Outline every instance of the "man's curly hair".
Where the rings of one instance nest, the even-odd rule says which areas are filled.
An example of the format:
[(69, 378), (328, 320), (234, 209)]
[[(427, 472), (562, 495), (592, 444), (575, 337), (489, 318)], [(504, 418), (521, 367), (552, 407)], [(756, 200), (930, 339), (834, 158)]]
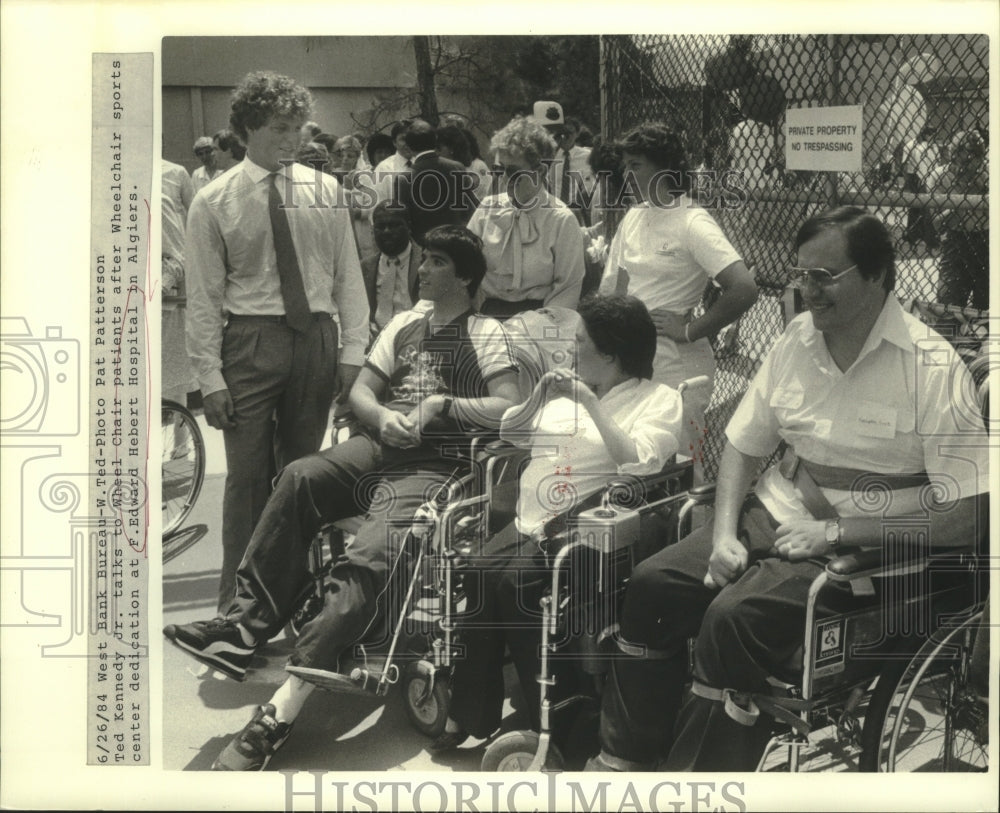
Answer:
[(262, 129), (273, 117), (295, 117), (304, 121), (312, 114), (313, 100), (310, 92), (289, 77), (269, 71), (259, 71), (248, 74), (233, 91), (229, 126), (245, 141), (248, 136), (248, 131)]

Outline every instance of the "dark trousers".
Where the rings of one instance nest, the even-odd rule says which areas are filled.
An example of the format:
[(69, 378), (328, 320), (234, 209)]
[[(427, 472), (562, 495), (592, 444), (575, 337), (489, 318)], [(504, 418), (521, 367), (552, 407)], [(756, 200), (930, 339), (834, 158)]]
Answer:
[(791, 563), (768, 554), (775, 538), (775, 523), (758, 501), (750, 500), (741, 517), (741, 529), (750, 551), (750, 566), (739, 580), (721, 590), (706, 587), (703, 582), (712, 548), (712, 527), (708, 525), (638, 565), (627, 588), (621, 619), (621, 636), (627, 641), (657, 650), (660, 657), (621, 657), (616, 660), (603, 696), (600, 737), (603, 750), (622, 759), (652, 765), (669, 752), (668, 770), (753, 770), (770, 735), (770, 719), (765, 715), (751, 728), (730, 720), (721, 703), (694, 697), (680, 709), (687, 676), (687, 639), (698, 636), (694, 656), (694, 677), (708, 686), (746, 691), (765, 690), (768, 675), (793, 676), (796, 668), (787, 664), (803, 641), (807, 592), (823, 565), (812, 561)]
[[(470, 559), (463, 572), (463, 585), (468, 603), (457, 628), (462, 652), (453, 667), (449, 716), (467, 732), (482, 739), (489, 736), (500, 726), (505, 690), (503, 675), (505, 651), (510, 653), (525, 702), (525, 710), (531, 730), (540, 729), (540, 689), (539, 684), (542, 611), (539, 603), (553, 583), (552, 553), (547, 558), (535, 542), (518, 533), (513, 521), (485, 543), (481, 551)], [(573, 597), (558, 633), (549, 640), (557, 650), (549, 654), (549, 677), (556, 679), (546, 694), (553, 703), (572, 694), (579, 686), (577, 662), (579, 654), (573, 647), (573, 636), (580, 633), (587, 612), (581, 597), (594, 593), (596, 567), (593, 553), (578, 549), (572, 553), (562, 576)], [(557, 738), (567, 731), (571, 717), (551, 721)]]
[(337, 328), (329, 317), (318, 316), (304, 335), (296, 332), (280, 321), (267, 317), (232, 318), (225, 330), (222, 345), (223, 375), (234, 403), (236, 427), (224, 431), (227, 468), (222, 517), (223, 558), (218, 599), (220, 613), (226, 610), (234, 595), (236, 571), (267, 502), (274, 474), (296, 459), (317, 451), (322, 441), (334, 393), (337, 358)]
[(969, 305), (971, 296), (971, 306), (980, 309), (989, 309), (989, 229), (975, 231), (950, 230), (946, 232), (942, 242), (940, 263), (938, 300), (943, 303), (965, 307)]
[(368, 511), (369, 515), (346, 552), (333, 564), (324, 584), (323, 606), (319, 614), (303, 626), (290, 661), (299, 665), (335, 671), (342, 651), (362, 639), (376, 644), (387, 619), (394, 621), (410, 570), (411, 556), (399, 553), (417, 509), (455, 473), (455, 465), (447, 460), (414, 462), (412, 471), (376, 472), (383, 458), (378, 444), (363, 434), (294, 462), (282, 471), (237, 573), (237, 592), (225, 615), (246, 627), (258, 641), (266, 641), (282, 629), (315, 582), (308, 568), (310, 543), (324, 524)]
[(505, 694), (503, 672), (505, 649), (509, 648), (526, 702), (526, 710), (531, 728), (539, 728), (539, 688), (536, 678), (539, 669), (540, 623), (540, 600), (546, 587), (551, 584), (551, 571), (537, 547), (518, 533), (513, 522), (485, 543), (480, 554), (472, 557), (464, 571), (463, 584), (467, 600), (465, 612), (458, 626), (458, 640), (465, 650), (455, 663), (452, 678), (452, 695), (449, 715), (468, 733), (481, 738), (488, 736), (500, 726)]

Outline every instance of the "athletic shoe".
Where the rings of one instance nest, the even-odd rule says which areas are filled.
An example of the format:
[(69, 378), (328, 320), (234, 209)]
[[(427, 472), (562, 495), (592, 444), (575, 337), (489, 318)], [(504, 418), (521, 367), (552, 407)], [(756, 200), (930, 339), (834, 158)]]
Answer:
[(259, 771), (265, 768), (273, 755), (281, 746), (289, 735), (293, 724), (278, 722), (275, 718), (276, 709), (271, 703), (260, 707), (241, 732), (234, 737), (212, 765), (212, 771)]
[(243, 681), (255, 651), (255, 647), (245, 644), (239, 630), (234, 622), (223, 618), (206, 621), (200, 621), (185, 625), (169, 625), (164, 628), (164, 634), (169, 640), (207, 665), (239, 681)]

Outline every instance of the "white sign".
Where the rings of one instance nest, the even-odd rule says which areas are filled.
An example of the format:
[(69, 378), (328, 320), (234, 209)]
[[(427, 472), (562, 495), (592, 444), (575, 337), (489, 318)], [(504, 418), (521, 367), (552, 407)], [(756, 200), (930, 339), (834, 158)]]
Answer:
[(858, 172), (862, 171), (862, 105), (848, 106), (787, 109), (785, 127), (785, 148), (786, 168), (793, 170), (847, 171)]

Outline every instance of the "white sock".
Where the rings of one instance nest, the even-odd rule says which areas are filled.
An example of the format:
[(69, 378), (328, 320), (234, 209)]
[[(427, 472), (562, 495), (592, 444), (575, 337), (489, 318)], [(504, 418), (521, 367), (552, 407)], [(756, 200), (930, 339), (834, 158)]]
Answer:
[(269, 702), (276, 708), (275, 719), (280, 722), (291, 723), (296, 719), (304, 703), (315, 687), (311, 684), (294, 675), (290, 675), (275, 693)]
[(245, 628), (242, 624), (237, 623), (236, 626), (240, 634), (244, 644), (250, 647), (255, 647), (257, 643), (255, 638), (250, 631)]

